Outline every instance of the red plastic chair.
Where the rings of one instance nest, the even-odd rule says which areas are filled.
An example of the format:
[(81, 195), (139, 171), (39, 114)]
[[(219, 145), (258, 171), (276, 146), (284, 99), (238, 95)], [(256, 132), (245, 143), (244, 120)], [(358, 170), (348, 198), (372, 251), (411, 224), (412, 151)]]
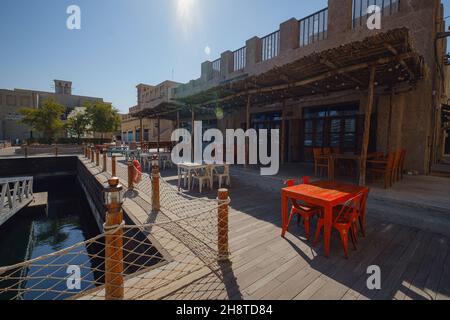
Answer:
[[(300, 225), (300, 218), (304, 219), (303, 220), (304, 228), (306, 236), (309, 241), (310, 237), (310, 223), (312, 219), (315, 215), (320, 215), (322, 208), (313, 206), (306, 204), (300, 204), (296, 201), (292, 200), (292, 206), (288, 222), (288, 226), (289, 226), (295, 214), (298, 216), (297, 225)], [(297, 181), (296, 179), (291, 179), (285, 182), (288, 187), (292, 187), (296, 185)], [(302, 179), (304, 184), (309, 184), (309, 177), (305, 177)]]
[[(341, 242), (344, 250), (345, 256), (348, 260), (348, 238), (350, 234), (355, 251), (357, 248), (357, 223), (359, 219), (359, 215), (360, 209), (365, 198), (365, 195), (362, 193), (349, 200), (343, 205), (338, 206), (333, 209), (333, 228), (339, 232), (341, 238)], [(321, 215), (318, 220), (317, 225), (314, 242), (313, 243), (314, 246), (317, 245), (319, 238), (321, 232), (324, 226), (324, 219)]]

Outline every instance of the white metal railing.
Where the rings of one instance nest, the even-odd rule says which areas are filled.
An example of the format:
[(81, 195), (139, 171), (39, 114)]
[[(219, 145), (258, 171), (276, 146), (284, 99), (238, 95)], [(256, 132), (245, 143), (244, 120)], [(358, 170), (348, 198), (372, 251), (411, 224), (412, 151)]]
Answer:
[(4, 223), (10, 218), (33, 200), (33, 177), (15, 177), (13, 178), (4, 178), (0, 179), (0, 186), (1, 190), (0, 199), (0, 226)]

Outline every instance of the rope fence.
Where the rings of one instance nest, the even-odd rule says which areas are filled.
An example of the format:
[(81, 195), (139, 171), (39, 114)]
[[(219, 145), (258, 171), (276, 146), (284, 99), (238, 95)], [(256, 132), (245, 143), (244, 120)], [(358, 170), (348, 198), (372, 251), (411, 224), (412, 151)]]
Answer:
[[(148, 223), (140, 225), (111, 224), (111, 217), (117, 217), (118, 212), (108, 210), (104, 230), (100, 235), (60, 251), (14, 265), (0, 268), (0, 299), (51, 300), (74, 299), (86, 300), (143, 299), (163, 299), (191, 283), (212, 274), (220, 279), (220, 262), (229, 260), (228, 241), (228, 208), (230, 201), (227, 190), (221, 188), (217, 199), (199, 199), (179, 192), (176, 188), (160, 177), (158, 166), (154, 166), (151, 175), (142, 173), (139, 181), (131, 186), (138, 193), (129, 199), (142, 206), (148, 214)], [(116, 163), (116, 175), (125, 181), (129, 181), (130, 175), (140, 174), (135, 165)], [(106, 158), (102, 165), (106, 172), (111, 172), (115, 158)], [(95, 154), (84, 149), (85, 162)], [(123, 220), (120, 212), (120, 219), (115, 221)]]

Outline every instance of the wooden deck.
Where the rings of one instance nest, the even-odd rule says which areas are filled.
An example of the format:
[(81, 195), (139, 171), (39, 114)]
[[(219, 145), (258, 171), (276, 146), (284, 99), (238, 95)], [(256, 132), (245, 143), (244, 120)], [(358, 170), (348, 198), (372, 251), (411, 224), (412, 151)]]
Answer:
[[(233, 185), (230, 191), (231, 200), (230, 221), (230, 247), (232, 255), (230, 264), (221, 264), (216, 272), (203, 268), (182, 279), (178, 279), (158, 293), (154, 292), (140, 298), (147, 299), (324, 299), (362, 300), (367, 299), (450, 299), (450, 239), (440, 235), (375, 219), (368, 213), (368, 224), (367, 237), (360, 240), (358, 250), (350, 252), (350, 260), (345, 260), (337, 235), (333, 234), (330, 258), (324, 258), (321, 242), (315, 249), (303, 237), (303, 229), (293, 224), (286, 238), (281, 238), (280, 194), (271, 192), (260, 191), (233, 180)], [(368, 275), (367, 268), (372, 265), (379, 265), (382, 273), (382, 289), (378, 291), (369, 291), (366, 285)], [(139, 203), (143, 198), (139, 196), (127, 204), (129, 209), (135, 207), (141, 222), (148, 222), (148, 218)], [(165, 174), (168, 181), (174, 184), (177, 177)], [(212, 192), (196, 196), (215, 198), (216, 194)], [(162, 243), (166, 247), (170, 250), (170, 244)]]

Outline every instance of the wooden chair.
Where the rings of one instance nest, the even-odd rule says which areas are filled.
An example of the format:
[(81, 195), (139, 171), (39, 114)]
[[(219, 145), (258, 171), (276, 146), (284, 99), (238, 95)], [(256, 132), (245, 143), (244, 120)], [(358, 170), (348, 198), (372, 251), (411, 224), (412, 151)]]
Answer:
[(392, 187), (393, 182), (392, 181), (392, 175), (395, 159), (395, 152), (390, 152), (386, 160), (368, 160), (366, 164), (371, 165), (367, 167), (367, 172), (375, 176), (384, 176), (384, 185), (385, 189)]
[[(310, 238), (310, 225), (312, 218), (316, 215), (320, 215), (322, 209), (319, 207), (313, 206), (306, 204), (300, 204), (296, 201), (292, 201), (292, 206), (288, 222), (288, 226), (289, 226), (295, 214), (298, 218), (297, 221), (297, 225), (300, 225), (300, 218), (303, 219), (305, 234), (308, 241)], [(284, 183), (289, 187), (295, 186), (297, 182), (296, 179), (290, 179)], [(309, 184), (309, 178), (304, 176), (303, 181), (304, 184)]]
[(198, 181), (199, 189), (199, 193), (202, 193), (203, 186), (206, 185), (207, 188), (208, 186), (209, 185), (212, 189), (211, 182), (212, 166), (208, 166), (205, 170), (201, 170), (203, 174), (199, 175), (194, 175), (193, 178), (192, 188), (194, 188), (195, 184), (195, 181)]
[(230, 168), (227, 164), (225, 167), (224, 165), (224, 169), (223, 173), (217, 173), (217, 172), (214, 168), (214, 177), (217, 178), (219, 186), (219, 190), (222, 186), (222, 182), (225, 181), (227, 186), (230, 187), (231, 185)]
[(323, 154), (322, 149), (318, 148), (314, 148), (313, 151), (314, 156), (315, 176), (319, 177), (319, 172), (321, 176), (323, 175), (323, 171), (326, 170), (326, 174), (328, 174), (329, 170), (329, 158), (325, 155)]
[[(361, 202), (362, 204), (364, 198), (364, 194), (360, 193), (355, 197), (349, 200), (345, 204), (335, 207), (333, 210), (333, 228), (339, 232), (341, 240), (342, 245), (344, 250), (345, 256), (348, 260), (348, 238), (350, 234), (355, 251), (357, 248), (357, 233), (358, 211), (361, 207)], [(324, 227), (324, 218), (322, 214), (318, 219), (317, 226), (313, 245), (316, 246), (318, 242), (321, 232)]]

